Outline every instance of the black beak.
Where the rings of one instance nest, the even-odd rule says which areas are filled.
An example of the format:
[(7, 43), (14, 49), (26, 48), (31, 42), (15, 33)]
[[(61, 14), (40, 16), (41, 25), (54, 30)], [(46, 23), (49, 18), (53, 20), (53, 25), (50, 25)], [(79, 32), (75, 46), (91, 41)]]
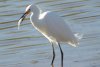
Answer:
[(24, 13), (21, 17), (18, 22), (18, 30), (20, 26), (20, 25), (25, 18), (26, 17), (26, 13)]
[(19, 20), (22, 19), (21, 22), (25, 19), (26, 15), (26, 13), (24, 13)]
[(30, 12), (30, 9), (24, 13), (21, 17), (18, 22), (18, 30), (19, 28), (19, 27), (22, 22), (25, 18)]
[(21, 23), (22, 23), (26, 16), (26, 13), (24, 13), (20, 18), (18, 22), (18, 30), (19, 28)]
[(18, 22), (18, 30), (21, 23), (22, 23), (25, 18), (30, 12), (30, 10), (29, 10), (25, 12), (21, 17)]

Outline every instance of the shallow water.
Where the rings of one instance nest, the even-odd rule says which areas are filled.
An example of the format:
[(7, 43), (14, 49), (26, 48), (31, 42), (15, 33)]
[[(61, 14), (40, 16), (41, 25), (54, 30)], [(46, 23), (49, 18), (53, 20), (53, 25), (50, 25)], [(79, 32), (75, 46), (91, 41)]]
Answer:
[[(64, 67), (100, 67), (100, 29), (99, 31), (100, 25), (100, 1), (98, 0), (57, 0), (35, 0), (37, 1), (29, 0), (0, 0), (0, 67), (41, 67), (50, 67), (50, 63), (52, 58), (52, 49), (50, 44), (48, 40), (45, 38), (38, 32), (33, 28), (29, 20), (29, 15), (27, 18), (23, 23), (20, 28), (20, 30), (17, 29), (17, 24), (18, 20), (23, 13), (25, 9), (26, 6), (32, 3), (34, 3), (36, 4), (44, 11), (48, 10), (57, 12), (69, 25), (74, 32), (78, 32), (84, 34), (84, 36), (82, 40), (81, 39), (80, 44), (78, 47), (74, 48), (68, 45), (62, 45), (62, 48), (64, 52)], [(56, 52), (55, 67), (60, 67), (60, 54), (58, 46), (55, 45)]]

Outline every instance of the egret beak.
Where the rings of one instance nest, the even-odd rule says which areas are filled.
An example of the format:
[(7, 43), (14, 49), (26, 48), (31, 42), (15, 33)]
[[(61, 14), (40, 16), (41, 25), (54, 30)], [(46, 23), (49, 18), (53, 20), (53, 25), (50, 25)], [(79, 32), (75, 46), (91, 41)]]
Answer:
[(25, 12), (21, 17), (18, 22), (18, 30), (20, 26), (20, 25), (28, 14), (30, 13), (30, 10), (29, 10)]

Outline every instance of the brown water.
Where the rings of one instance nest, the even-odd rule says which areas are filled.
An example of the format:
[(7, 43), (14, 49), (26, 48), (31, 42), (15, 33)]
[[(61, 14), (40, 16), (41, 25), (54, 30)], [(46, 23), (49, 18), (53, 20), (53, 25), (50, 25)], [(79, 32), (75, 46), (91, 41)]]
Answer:
[[(98, 0), (34, 0), (36, 1), (30, 0), (0, 0), (0, 67), (50, 67), (51, 60), (52, 58), (52, 49), (50, 44), (48, 40), (45, 38), (38, 32), (34, 29), (30, 23), (29, 19), (29, 15), (27, 18), (23, 23), (20, 28), (20, 30), (17, 29), (17, 24), (18, 20), (24, 11), (26, 6), (32, 3), (34, 3), (36, 4), (44, 11), (48, 10), (57, 12), (65, 21), (69, 24), (73, 31), (78, 32), (84, 34), (84, 36), (82, 40), (80, 41), (80, 45), (76, 48), (74, 48), (68, 45), (62, 45), (62, 48), (64, 52), (64, 67), (100, 67), (100, 1)], [(55, 67), (60, 67), (60, 53), (58, 48), (59, 47), (55, 45), (56, 50), (56, 54)]]

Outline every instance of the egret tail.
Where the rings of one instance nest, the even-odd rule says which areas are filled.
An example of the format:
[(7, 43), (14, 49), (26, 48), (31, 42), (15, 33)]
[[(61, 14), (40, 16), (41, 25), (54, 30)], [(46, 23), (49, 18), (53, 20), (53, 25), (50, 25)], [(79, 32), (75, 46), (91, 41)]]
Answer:
[(75, 47), (79, 44), (79, 40), (81, 40), (83, 36), (83, 34), (76, 33), (75, 35), (74, 33), (75, 38), (74, 38), (68, 42), (67, 43), (74, 47)]
[(74, 35), (78, 41), (82, 39), (83, 38), (83, 34), (78, 33), (74, 34)]

